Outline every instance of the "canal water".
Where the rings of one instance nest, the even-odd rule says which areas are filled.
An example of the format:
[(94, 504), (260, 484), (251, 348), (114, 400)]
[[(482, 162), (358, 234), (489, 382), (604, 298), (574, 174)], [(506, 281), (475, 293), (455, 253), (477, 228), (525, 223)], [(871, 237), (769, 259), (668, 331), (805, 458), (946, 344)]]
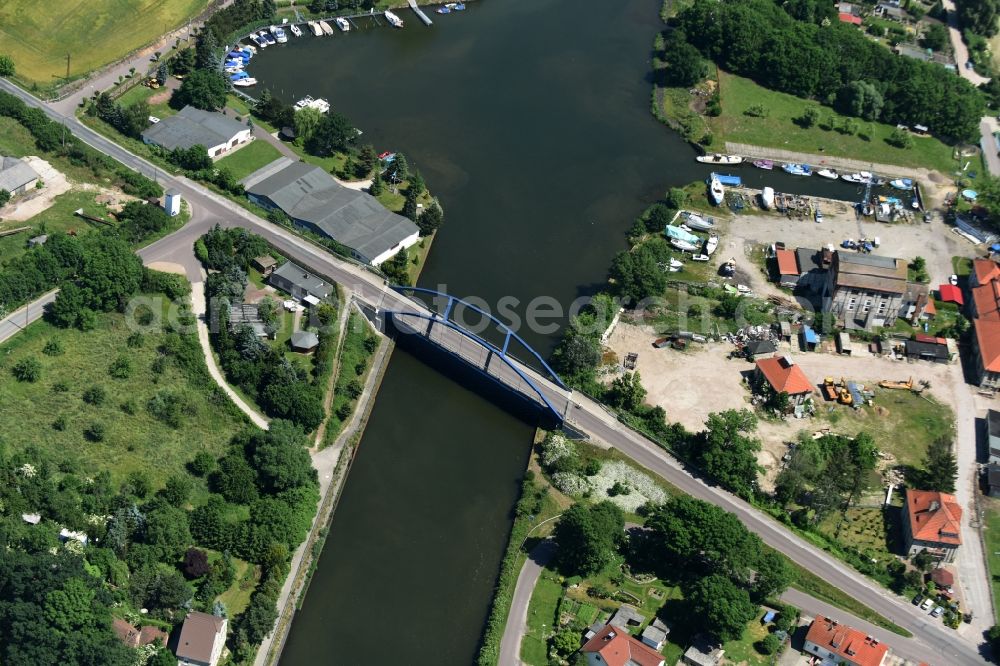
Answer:
[[(601, 288), (612, 256), (624, 247), (633, 218), (669, 188), (706, 177), (710, 169), (695, 162), (693, 150), (650, 115), (649, 49), (658, 26), (659, 0), (534, 0), (527, 2), (481, 0), (459, 14), (432, 15), (436, 25), (426, 29), (409, 10), (401, 11), (406, 29), (370, 28), (323, 38), (306, 36), (260, 53), (251, 64), (251, 74), (289, 103), (307, 95), (324, 98), (354, 121), (377, 150), (403, 151), (444, 205), (446, 217), (421, 278), (421, 285), (495, 304), (505, 297), (519, 317), (532, 299), (543, 296), (563, 305)], [(331, 663), (470, 664), (487, 614), (533, 430), (398, 350), (393, 356), (311, 586), (293, 626), (282, 660), (285, 666)], [(771, 185), (779, 191), (855, 198), (855, 187), (745, 168), (738, 172), (753, 186)], [(552, 317), (547, 328), (519, 332), (546, 357), (565, 318)]]

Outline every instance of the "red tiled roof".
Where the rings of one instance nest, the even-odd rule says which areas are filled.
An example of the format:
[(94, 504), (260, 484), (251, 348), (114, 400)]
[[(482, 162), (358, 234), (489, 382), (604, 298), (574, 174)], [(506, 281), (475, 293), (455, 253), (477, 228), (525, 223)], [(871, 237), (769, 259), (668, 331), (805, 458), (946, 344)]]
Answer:
[(873, 638), (869, 638), (865, 633), (822, 616), (817, 616), (810, 626), (805, 640), (860, 666), (880, 666), (888, 653), (889, 647)]
[(799, 275), (799, 270), (795, 254), (792, 250), (784, 249), (780, 249), (776, 251), (777, 264), (780, 275)]
[(1000, 266), (995, 262), (988, 259), (978, 258), (973, 260), (973, 271), (977, 285), (983, 285), (995, 279), (1000, 278)]
[(936, 306), (932, 298), (928, 298), (928, 299), (924, 307), (923, 312), (926, 315), (936, 315), (937, 313)]
[(921, 342), (930, 344), (934, 344), (947, 345), (947, 341), (945, 338), (932, 336), (924, 334), (917, 333), (914, 337), (917, 342)]
[(975, 315), (977, 319), (997, 320), (1000, 321), (1000, 282), (996, 281), (992, 281), (972, 289), (973, 300), (975, 307)]
[(856, 25), (862, 25), (862, 19), (849, 13), (843, 12), (838, 13), (839, 20), (842, 22), (849, 23)]
[(612, 625), (606, 625), (580, 649), (585, 653), (597, 653), (607, 666), (661, 666), (665, 663), (663, 656), (642, 643), (633, 638), (625, 631)]
[(803, 372), (800, 367), (789, 361), (784, 357), (773, 357), (756, 361), (757, 368), (775, 391), (779, 393), (784, 392), (793, 395), (813, 392), (813, 386)]
[(114, 618), (112, 626), (114, 633), (118, 636), (119, 640), (127, 646), (133, 648), (150, 644), (158, 639), (166, 646), (169, 637), (167, 633), (155, 627), (149, 626), (144, 626), (138, 630), (125, 620), (120, 618)]
[(938, 289), (941, 300), (945, 302), (953, 302), (960, 305), (964, 304), (964, 298), (961, 289), (954, 285), (947, 284), (943, 284)]
[(952, 572), (944, 568), (937, 568), (931, 574), (931, 578), (937, 585), (945, 587), (952, 587), (954, 583), (954, 576)]
[(984, 369), (993, 372), (1000, 372), (1000, 321), (980, 320), (974, 320), (974, 327), (979, 353)]
[(923, 491), (906, 489), (907, 514), (913, 538), (923, 541), (953, 545), (961, 545), (960, 527), (962, 511), (954, 495), (931, 491)]

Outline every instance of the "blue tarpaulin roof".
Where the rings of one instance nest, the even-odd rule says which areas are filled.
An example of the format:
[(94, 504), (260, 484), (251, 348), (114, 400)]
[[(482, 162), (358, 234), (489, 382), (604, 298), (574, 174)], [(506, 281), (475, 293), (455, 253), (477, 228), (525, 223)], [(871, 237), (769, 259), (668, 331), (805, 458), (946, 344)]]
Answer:
[(819, 344), (819, 337), (813, 329), (807, 325), (803, 325), (802, 330), (802, 334), (804, 338), (807, 343), (815, 344)]
[(770, 610), (763, 616), (762, 622), (765, 624), (772, 622), (775, 618), (777, 614), (776, 611)]

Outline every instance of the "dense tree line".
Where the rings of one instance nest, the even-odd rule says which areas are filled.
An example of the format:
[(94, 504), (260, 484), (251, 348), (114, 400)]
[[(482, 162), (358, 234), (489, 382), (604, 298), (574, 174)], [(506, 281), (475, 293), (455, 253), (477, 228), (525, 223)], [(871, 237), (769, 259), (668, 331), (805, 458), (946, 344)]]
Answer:
[(121, 187), (125, 193), (144, 198), (151, 198), (161, 196), (163, 192), (162, 187), (142, 175), (128, 169), (106, 156), (87, 146), (60, 124), (49, 119), (41, 109), (31, 108), (18, 98), (4, 91), (0, 91), (0, 116), (13, 118), (30, 132), (40, 150), (65, 156), (74, 165), (90, 168), (97, 178), (110, 178), (113, 184)]
[(982, 36), (990, 37), (996, 34), (998, 29), (998, 14), (1000, 14), (1000, 2), (996, 0), (957, 0), (956, 4), (959, 18), (962, 27)]
[(725, 70), (748, 77), (769, 88), (830, 104), (844, 87), (863, 81), (875, 87), (884, 101), (877, 119), (892, 124), (925, 124), (936, 134), (954, 140), (970, 140), (978, 134), (978, 122), (984, 111), (983, 98), (968, 82), (936, 64), (898, 56), (850, 27), (833, 20), (827, 24), (795, 19), (794, 2), (780, 6), (770, 0), (748, 0), (717, 2), (710, 0), (698, 0), (678, 15), (678, 24), (690, 43)]
[(274, 16), (276, 9), (275, 0), (236, 0), (231, 5), (214, 13), (206, 22), (199, 34), (199, 42), (206, 38), (209, 33), (216, 44), (223, 45), (233, 32), (247, 25), (270, 19)]
[(216, 270), (206, 280), (206, 293), (210, 303), (210, 316), (215, 324), (212, 339), (228, 379), (252, 395), (264, 411), (272, 417), (289, 419), (307, 430), (316, 428), (323, 419), (322, 388), (309, 381), (308, 374), (290, 363), (283, 354), (258, 338), (252, 329), (246, 325), (231, 332), (228, 325), (228, 312), (232, 303), (240, 303), (247, 283), (247, 271), (253, 258), (271, 252), (269, 246), (259, 237), (240, 229), (226, 230), (216, 227), (202, 237), (196, 244), (196, 253), (206, 266)]

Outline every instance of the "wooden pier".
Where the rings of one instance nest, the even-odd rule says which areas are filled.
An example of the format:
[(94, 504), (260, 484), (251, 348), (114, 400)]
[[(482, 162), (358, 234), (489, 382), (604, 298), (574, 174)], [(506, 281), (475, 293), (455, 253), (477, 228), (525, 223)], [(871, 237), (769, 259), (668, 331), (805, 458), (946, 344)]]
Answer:
[(433, 23), (429, 16), (418, 6), (416, 0), (408, 0), (409, 5), (412, 10), (418, 17), (426, 26), (431, 26)]

